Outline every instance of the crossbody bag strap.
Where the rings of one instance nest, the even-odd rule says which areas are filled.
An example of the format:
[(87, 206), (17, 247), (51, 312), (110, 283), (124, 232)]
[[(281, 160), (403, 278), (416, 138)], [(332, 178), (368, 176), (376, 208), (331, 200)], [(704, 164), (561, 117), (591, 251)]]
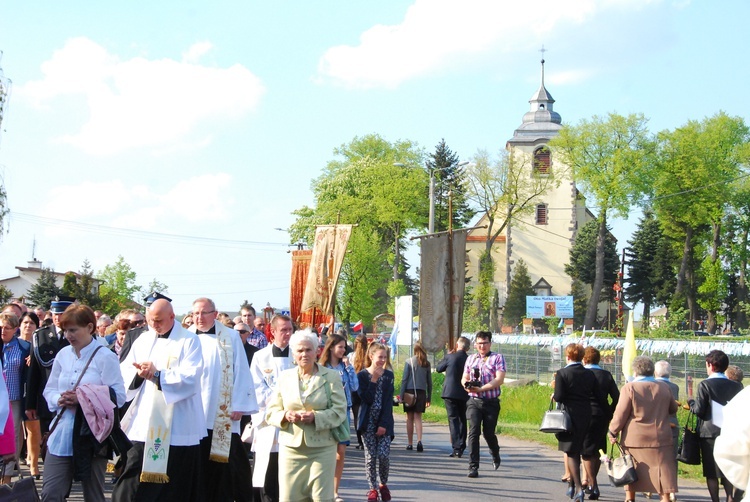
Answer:
[[(87, 361), (74, 386), (72, 390), (75, 390), (78, 386), (82, 378), (96, 354), (103, 346), (101, 344), (93, 350), (94, 351)], [(65, 410), (63, 407), (57, 414), (54, 422), (51, 427), (49, 431), (50, 436), (57, 426)], [(92, 343), (97, 343), (92, 340), (91, 344)]]
[(411, 369), (413, 385), (413, 388), (415, 392), (415, 397), (416, 395), (416, 391), (417, 391), (415, 379), (415, 370), (414, 361), (412, 358), (410, 361), (411, 365)]

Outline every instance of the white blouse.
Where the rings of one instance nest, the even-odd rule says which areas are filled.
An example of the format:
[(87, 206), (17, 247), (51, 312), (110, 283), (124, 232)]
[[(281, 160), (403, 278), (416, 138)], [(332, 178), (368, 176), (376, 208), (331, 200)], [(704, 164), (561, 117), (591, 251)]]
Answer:
[[(73, 389), (80, 374), (94, 351), (98, 347), (102, 347), (96, 354), (80, 380), (79, 385), (89, 384), (106, 385), (115, 391), (118, 408), (124, 404), (126, 395), (118, 358), (113, 352), (97, 343), (90, 343), (81, 349), (81, 356), (77, 356), (72, 346), (67, 346), (60, 350), (56, 356), (49, 379), (43, 393), (44, 397), (48, 404), (50, 411), (57, 413), (60, 409), (58, 402), (62, 393)], [(73, 437), (74, 421), (76, 409), (66, 408), (56, 428), (49, 438), (47, 443), (48, 451), (57, 456), (73, 456)]]

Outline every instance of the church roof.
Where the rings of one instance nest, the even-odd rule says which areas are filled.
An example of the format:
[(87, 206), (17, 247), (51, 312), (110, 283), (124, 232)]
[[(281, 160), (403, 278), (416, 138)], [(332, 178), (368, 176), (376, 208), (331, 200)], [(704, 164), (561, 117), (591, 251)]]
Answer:
[(561, 122), (561, 116), (553, 110), (553, 105), (555, 101), (547, 90), (544, 83), (544, 66), (545, 62), (543, 58), (541, 61), (541, 83), (539, 88), (529, 101), (530, 105), (530, 111), (524, 114), (521, 125), (515, 130), (513, 138), (508, 141), (511, 143), (533, 143), (540, 139), (548, 140), (557, 135), (557, 134), (562, 127)]

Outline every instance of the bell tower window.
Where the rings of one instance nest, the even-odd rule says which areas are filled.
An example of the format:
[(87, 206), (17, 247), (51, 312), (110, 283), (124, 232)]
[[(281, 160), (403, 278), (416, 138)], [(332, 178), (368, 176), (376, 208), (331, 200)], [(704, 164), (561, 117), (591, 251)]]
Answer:
[(549, 148), (543, 146), (536, 149), (533, 154), (533, 165), (535, 174), (549, 174), (550, 168), (550, 152)]

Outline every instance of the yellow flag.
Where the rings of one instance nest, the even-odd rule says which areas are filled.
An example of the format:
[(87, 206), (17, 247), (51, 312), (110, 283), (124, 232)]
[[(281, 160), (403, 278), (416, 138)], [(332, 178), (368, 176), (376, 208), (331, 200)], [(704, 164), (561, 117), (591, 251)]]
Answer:
[(632, 378), (632, 363), (637, 354), (636, 353), (636, 348), (634, 326), (634, 314), (633, 310), (629, 310), (628, 322), (626, 332), (625, 342), (622, 359), (622, 368), (625, 379)]

